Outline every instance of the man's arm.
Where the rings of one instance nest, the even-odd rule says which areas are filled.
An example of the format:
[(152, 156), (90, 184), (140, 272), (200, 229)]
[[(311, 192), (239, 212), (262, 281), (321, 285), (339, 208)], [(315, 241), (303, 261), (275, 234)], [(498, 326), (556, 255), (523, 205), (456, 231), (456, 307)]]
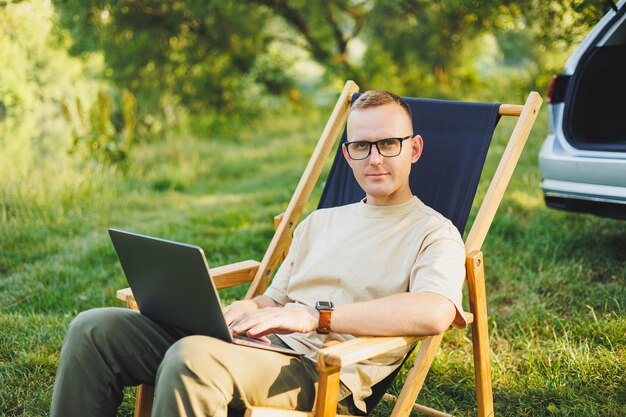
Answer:
[[(456, 310), (452, 302), (439, 294), (427, 292), (397, 294), (370, 301), (336, 306), (332, 316), (330, 328), (332, 332), (374, 336), (415, 336), (439, 334), (445, 331), (454, 320)], [(315, 308), (304, 306), (293, 306), (288, 308), (278, 307), (246, 311), (233, 320), (231, 327), (236, 334), (245, 332), (251, 337), (259, 337), (272, 333), (282, 334), (296, 332), (307, 333), (317, 329), (319, 321), (319, 314)]]
[(365, 302), (337, 306), (332, 314), (331, 323), (331, 331), (356, 335), (385, 336), (413, 336), (432, 335), (442, 333), (451, 325), (455, 317), (456, 309), (451, 301), (441, 295), (430, 292), (416, 292), (396, 294), (378, 299)]

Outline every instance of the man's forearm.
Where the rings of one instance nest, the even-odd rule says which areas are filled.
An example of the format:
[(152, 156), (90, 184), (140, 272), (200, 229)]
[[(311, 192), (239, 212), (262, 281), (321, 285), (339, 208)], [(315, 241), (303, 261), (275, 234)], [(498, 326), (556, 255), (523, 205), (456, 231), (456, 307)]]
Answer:
[[(421, 292), (398, 294), (372, 301), (336, 306), (332, 316), (330, 328), (331, 332), (359, 335), (384, 336), (415, 336), (439, 334), (445, 331), (453, 321), (456, 309), (450, 300), (437, 294)], [(301, 305), (290, 308), (271, 308), (284, 306), (266, 296), (260, 296), (253, 299), (258, 308), (233, 316), (229, 323), (234, 333), (246, 332), (251, 337), (258, 337), (273, 333), (285, 334), (294, 332), (307, 333), (315, 330), (319, 322), (319, 313), (312, 307)]]
[(376, 336), (414, 336), (438, 334), (443, 332), (451, 325), (457, 311), (451, 301), (444, 297), (434, 293), (420, 292), (398, 294), (366, 302), (336, 306), (332, 315), (331, 326), (331, 332)]

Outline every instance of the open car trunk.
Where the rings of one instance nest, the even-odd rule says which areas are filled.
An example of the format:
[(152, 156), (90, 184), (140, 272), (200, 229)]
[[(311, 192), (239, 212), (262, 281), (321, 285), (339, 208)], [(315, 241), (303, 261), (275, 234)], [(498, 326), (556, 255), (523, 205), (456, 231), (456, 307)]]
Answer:
[[(626, 24), (623, 20), (620, 25), (601, 46), (594, 46), (583, 55), (569, 84), (565, 98), (564, 129), (565, 137), (574, 147), (591, 150), (606, 151), (626, 152)], [(622, 15), (625, 10), (620, 10)]]

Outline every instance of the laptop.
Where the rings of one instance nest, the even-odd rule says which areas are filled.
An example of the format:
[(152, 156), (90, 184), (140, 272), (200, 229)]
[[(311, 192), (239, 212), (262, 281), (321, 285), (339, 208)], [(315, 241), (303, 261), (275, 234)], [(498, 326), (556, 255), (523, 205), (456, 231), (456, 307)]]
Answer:
[(124, 272), (138, 305), (140, 313), (153, 320), (181, 328), (195, 334), (210, 336), (231, 343), (279, 352), (296, 356), (301, 354), (289, 348), (268, 344), (258, 340), (237, 335), (232, 336), (223, 314), (219, 297), (213, 281), (210, 276), (208, 264), (203, 251), (200, 247), (114, 229), (108, 231)]

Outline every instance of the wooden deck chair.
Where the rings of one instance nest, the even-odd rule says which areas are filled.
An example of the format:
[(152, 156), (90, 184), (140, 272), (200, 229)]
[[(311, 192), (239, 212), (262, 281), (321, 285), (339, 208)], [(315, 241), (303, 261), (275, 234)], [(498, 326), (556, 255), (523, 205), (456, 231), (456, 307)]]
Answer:
[[(466, 239), (466, 274), (471, 312), (465, 315), (471, 324), (478, 416), (493, 416), (493, 404), (489, 345), (482, 245), (535, 120), (542, 101), (538, 93), (531, 91), (524, 105), (463, 103), (450, 101), (406, 99), (412, 109), (416, 131), (423, 136), (425, 145), (422, 158), (412, 167), (412, 190), (420, 199), (446, 216), (463, 232), (472, 204), (493, 131), (500, 116), (519, 116), (489, 187)], [(394, 405), (391, 417), (407, 417), (413, 409), (429, 415), (444, 416), (448, 414), (414, 403), (444, 335), (426, 337), (361, 337), (322, 349), (318, 354), (317, 363), (320, 378), (315, 409), (309, 412), (254, 407), (246, 411), (246, 417), (323, 417), (336, 416), (341, 368), (404, 346), (418, 344), (413, 366)], [(292, 233), (347, 117), (351, 100), (359, 88), (354, 82), (348, 80), (285, 212), (274, 219), (276, 232), (261, 262), (250, 260), (212, 269), (212, 275), (219, 289), (251, 282), (246, 299), (263, 293), (278, 265), (285, 257), (291, 243)], [(326, 207), (357, 201), (364, 196), (351, 175), (344, 175), (347, 165), (341, 156), (334, 161), (319, 206)], [(138, 387), (135, 410), (135, 417), (148, 417), (151, 411), (153, 388), (145, 385)], [(396, 375), (392, 375), (373, 387), (373, 394), (366, 400), (368, 412), (372, 410), (381, 397), (391, 398), (384, 391)], [(131, 308), (137, 308), (132, 292), (127, 288), (118, 291), (117, 296)], [(454, 118), (463, 119), (463, 123), (449, 122)]]

